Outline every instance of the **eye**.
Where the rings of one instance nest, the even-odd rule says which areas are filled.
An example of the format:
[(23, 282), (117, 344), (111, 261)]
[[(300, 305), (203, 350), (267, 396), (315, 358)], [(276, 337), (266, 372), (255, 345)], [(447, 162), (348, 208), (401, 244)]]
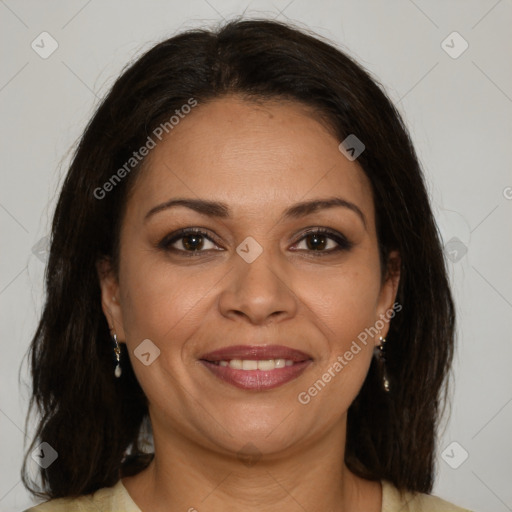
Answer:
[(197, 228), (186, 228), (165, 237), (159, 244), (159, 247), (166, 250), (182, 253), (187, 256), (193, 256), (199, 253), (214, 249), (215, 251), (217, 246), (207, 232)]
[[(166, 236), (158, 245), (161, 249), (178, 253), (187, 256), (198, 256), (202, 253), (214, 250), (221, 250), (208, 233), (200, 228), (185, 228)], [(340, 233), (324, 228), (313, 228), (306, 231), (294, 246), (293, 251), (300, 251), (304, 250), (312, 253), (316, 256), (328, 255), (338, 251), (346, 250), (350, 250), (353, 245), (345, 236)], [(296, 249), (302, 243), (306, 244), (304, 249)]]
[(330, 254), (334, 252), (351, 249), (353, 245), (345, 236), (340, 233), (324, 228), (314, 228), (306, 231), (299, 241), (301, 243), (295, 245), (305, 244), (305, 250), (311, 252), (316, 253), (315, 256), (320, 256)]

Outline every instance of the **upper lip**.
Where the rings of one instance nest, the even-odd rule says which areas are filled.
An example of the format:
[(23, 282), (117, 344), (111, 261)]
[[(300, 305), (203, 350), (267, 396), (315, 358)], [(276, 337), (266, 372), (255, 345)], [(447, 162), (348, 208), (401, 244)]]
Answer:
[(250, 360), (288, 359), (297, 362), (304, 361), (312, 359), (311, 356), (301, 351), (280, 345), (235, 345), (221, 348), (203, 355), (200, 359), (213, 362), (217, 361), (237, 359)]

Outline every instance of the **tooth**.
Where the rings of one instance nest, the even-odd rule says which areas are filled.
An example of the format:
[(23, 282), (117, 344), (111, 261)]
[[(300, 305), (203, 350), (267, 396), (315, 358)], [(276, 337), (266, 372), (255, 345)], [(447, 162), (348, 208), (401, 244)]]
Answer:
[(254, 370), (258, 369), (258, 361), (254, 360), (243, 360), (242, 363), (242, 369), (245, 370)]
[(275, 363), (273, 359), (269, 359), (271, 360), (263, 360), (257, 361), (258, 365), (257, 365), (259, 370), (264, 370), (266, 371), (275, 369)]
[(257, 360), (249, 360), (233, 359), (228, 361), (224, 360), (218, 361), (218, 365), (224, 367), (229, 367), (233, 369), (240, 370), (259, 370), (268, 371), (273, 370), (277, 368), (283, 368), (286, 366), (291, 366), (295, 363), (291, 360), (281, 359)]

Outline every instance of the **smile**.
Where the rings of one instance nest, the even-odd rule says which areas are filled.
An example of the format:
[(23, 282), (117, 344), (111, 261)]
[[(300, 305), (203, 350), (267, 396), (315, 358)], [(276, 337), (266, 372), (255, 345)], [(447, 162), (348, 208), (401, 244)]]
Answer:
[(220, 366), (225, 367), (229, 366), (230, 368), (238, 370), (260, 370), (269, 371), (278, 368), (283, 368), (286, 366), (292, 366), (295, 361), (283, 359), (273, 359), (263, 360), (233, 359), (229, 361), (225, 360), (221, 360), (214, 363)]
[(273, 389), (299, 377), (312, 361), (311, 355), (293, 348), (280, 345), (270, 345), (250, 346), (238, 345), (236, 346), (228, 346), (203, 355), (199, 360), (209, 371), (212, 375), (224, 382), (232, 385), (241, 389), (259, 391)]

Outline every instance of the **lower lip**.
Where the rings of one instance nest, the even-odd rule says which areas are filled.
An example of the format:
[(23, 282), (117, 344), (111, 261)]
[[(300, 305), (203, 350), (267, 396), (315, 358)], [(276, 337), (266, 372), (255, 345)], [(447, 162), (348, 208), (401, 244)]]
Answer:
[(300, 376), (306, 368), (312, 362), (311, 360), (295, 363), (294, 365), (267, 371), (261, 370), (239, 370), (228, 367), (220, 366), (209, 361), (201, 360), (200, 362), (218, 378), (238, 388), (249, 390), (266, 390), (278, 387)]

